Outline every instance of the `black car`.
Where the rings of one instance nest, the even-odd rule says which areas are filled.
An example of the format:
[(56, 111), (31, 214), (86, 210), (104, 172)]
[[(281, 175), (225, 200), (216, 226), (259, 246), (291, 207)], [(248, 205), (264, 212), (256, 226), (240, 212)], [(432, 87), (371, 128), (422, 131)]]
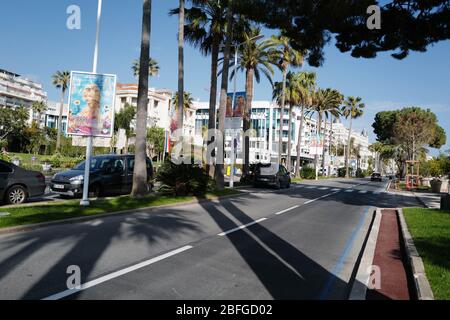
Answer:
[(45, 178), (41, 172), (28, 170), (19, 167), (11, 163), (0, 160), (0, 201), (9, 204), (20, 204), (25, 202), (30, 197), (39, 196), (44, 194), (46, 189)]
[[(131, 192), (133, 180), (133, 174), (135, 159), (134, 155), (103, 155), (91, 157), (91, 165), (89, 181), (89, 196), (96, 197), (108, 194), (126, 194)], [(85, 162), (82, 162), (72, 169), (61, 173), (55, 174), (51, 181), (50, 187), (52, 191), (63, 197), (78, 197), (82, 195), (83, 191), (83, 186), (85, 166)], [(150, 188), (152, 188), (153, 174), (153, 168), (151, 160), (147, 157), (147, 175)]]
[(273, 164), (256, 164), (254, 171), (254, 186), (258, 186), (265, 185), (273, 186), (278, 189), (285, 188), (290, 188), (291, 182), (291, 178), (290, 174), (287, 170), (283, 165)]
[(371, 176), (371, 181), (377, 181), (382, 182), (382, 177), (380, 173), (374, 172)]

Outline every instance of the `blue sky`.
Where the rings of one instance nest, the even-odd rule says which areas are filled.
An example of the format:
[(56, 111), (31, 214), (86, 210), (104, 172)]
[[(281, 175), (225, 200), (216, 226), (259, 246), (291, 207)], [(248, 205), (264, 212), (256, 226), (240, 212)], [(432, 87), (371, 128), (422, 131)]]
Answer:
[[(51, 74), (57, 70), (72, 70), (91, 71), (95, 30), (95, 23), (97, 0), (17, 0), (12, 1), (0, 1), (2, 16), (0, 20), (0, 67), (23, 75), (42, 83), (51, 100), (58, 100), (58, 92), (51, 86)], [(348, 53), (342, 54), (333, 46), (326, 47), (326, 63), (320, 68), (303, 67), (317, 72), (319, 86), (336, 88), (344, 94), (362, 97), (367, 106), (366, 114), (356, 122), (356, 129), (368, 128), (370, 132), (374, 116), (379, 111), (413, 105), (432, 109), (437, 115), (441, 125), (449, 135), (448, 143), (442, 150), (450, 149), (450, 40), (431, 46), (427, 53), (413, 53), (403, 61), (395, 60), (387, 53), (370, 60), (352, 58)], [(124, 83), (135, 82), (131, 70), (131, 61), (139, 56), (142, 0), (104, 0), (98, 72), (118, 74), (118, 81)], [(160, 64), (160, 76), (151, 79), (151, 87), (176, 89), (177, 81), (177, 18), (168, 16), (168, 10), (177, 6), (177, 0), (153, 0), (153, 9), (151, 54)], [(186, 90), (192, 93), (195, 98), (206, 102), (208, 98), (210, 59), (187, 45), (186, 52)], [(67, 30), (66, 25), (66, 8), (73, 4), (81, 6), (81, 30)], [(255, 100), (271, 100), (271, 85), (263, 78), (261, 84), (255, 85)], [(241, 90), (244, 86), (244, 75), (240, 74), (238, 82)], [(264, 30), (265, 36), (270, 36), (274, 30)], [(276, 73), (275, 80), (279, 82), (280, 74)], [(371, 134), (372, 142), (376, 138)]]

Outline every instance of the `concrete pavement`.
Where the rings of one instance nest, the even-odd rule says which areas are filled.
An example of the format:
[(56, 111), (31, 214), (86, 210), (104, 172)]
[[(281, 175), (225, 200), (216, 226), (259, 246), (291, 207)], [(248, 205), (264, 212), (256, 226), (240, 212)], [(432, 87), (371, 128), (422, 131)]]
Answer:
[[(347, 297), (352, 274), (372, 218), (372, 207), (392, 207), (418, 205), (415, 198), (383, 193), (384, 183), (371, 183), (366, 180), (341, 180), (337, 179), (305, 183), (286, 190), (277, 191), (247, 188), (244, 196), (207, 203), (187, 205), (183, 207), (167, 208), (123, 216), (103, 218), (76, 224), (58, 226), (0, 237), (0, 299), (78, 298), (83, 299), (343, 299)], [(67, 268), (71, 265), (80, 266), (82, 291), (67, 291)]]

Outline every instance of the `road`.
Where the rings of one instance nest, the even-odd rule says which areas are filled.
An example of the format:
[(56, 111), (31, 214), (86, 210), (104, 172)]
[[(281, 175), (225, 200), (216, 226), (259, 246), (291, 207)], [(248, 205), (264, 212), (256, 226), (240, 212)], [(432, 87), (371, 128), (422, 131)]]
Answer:
[[(87, 222), (55, 226), (22, 233), (0, 236), (0, 299), (256, 299), (347, 299), (353, 273), (372, 219), (373, 207), (420, 206), (416, 199), (382, 192), (387, 184), (360, 179), (351, 180), (337, 179), (303, 183), (281, 191), (247, 188), (242, 196), (197, 204), (192, 204), (92, 220)], [(81, 290), (67, 290), (67, 267), (77, 265), (81, 272)]]

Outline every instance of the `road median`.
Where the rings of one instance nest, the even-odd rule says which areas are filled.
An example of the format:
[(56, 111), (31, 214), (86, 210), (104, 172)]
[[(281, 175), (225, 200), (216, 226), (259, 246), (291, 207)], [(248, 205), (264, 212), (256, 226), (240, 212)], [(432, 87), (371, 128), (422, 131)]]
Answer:
[(178, 197), (163, 195), (154, 195), (139, 199), (134, 199), (129, 196), (124, 196), (94, 200), (89, 207), (81, 207), (78, 200), (70, 200), (53, 203), (40, 204), (31, 206), (3, 208), (4, 214), (0, 218), (0, 234), (12, 233), (33, 230), (49, 226), (62, 224), (82, 222), (114, 215), (127, 214), (167, 207), (199, 203), (213, 200), (239, 196), (244, 194), (236, 190), (226, 189), (224, 190), (207, 193), (205, 196), (199, 197), (192, 196)]

